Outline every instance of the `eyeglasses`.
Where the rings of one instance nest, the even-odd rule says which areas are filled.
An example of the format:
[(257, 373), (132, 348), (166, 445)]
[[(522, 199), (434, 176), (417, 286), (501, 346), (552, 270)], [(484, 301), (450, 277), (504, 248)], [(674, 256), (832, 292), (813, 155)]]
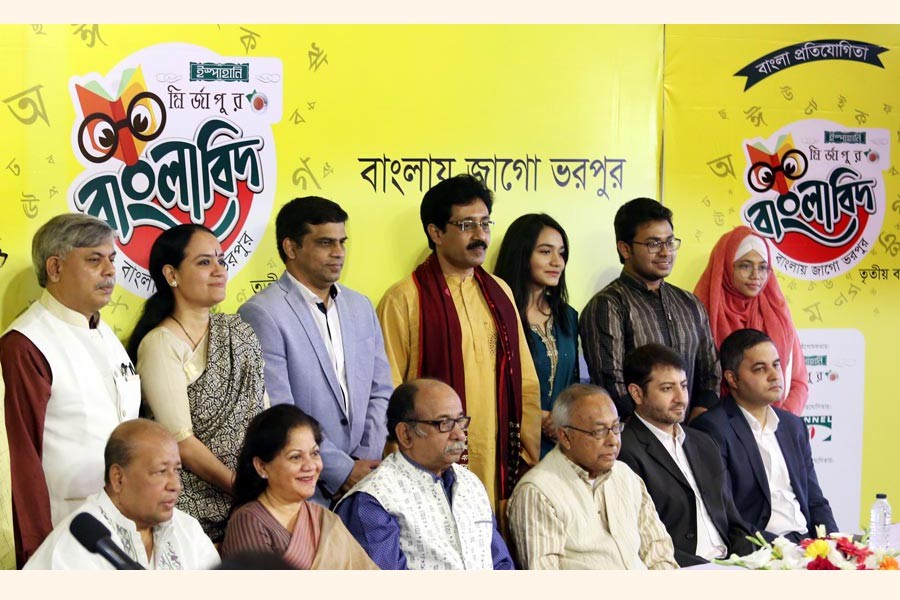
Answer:
[(768, 277), (771, 272), (771, 268), (767, 265), (763, 265), (755, 266), (751, 263), (739, 263), (734, 266), (744, 278), (749, 278), (754, 272), (761, 278)]
[(594, 430), (586, 430), (567, 425), (562, 427), (581, 432), (590, 436), (597, 440), (604, 440), (608, 435), (610, 433), (617, 435), (621, 434), (625, 427), (625, 423), (619, 422), (609, 427), (605, 426), (601, 426)]
[(475, 228), (476, 226), (480, 226), (485, 233), (490, 232), (491, 227), (496, 223), (488, 219), (480, 221), (470, 220), (452, 221), (448, 221), (448, 224), (456, 226), (464, 233)]
[(630, 243), (646, 246), (648, 253), (653, 254), (659, 253), (662, 247), (664, 246), (669, 250), (677, 250), (681, 244), (681, 239), (677, 238), (672, 238), (663, 242), (657, 240), (653, 240), (649, 242), (643, 242), (633, 241)]
[(125, 129), (137, 140), (147, 142), (154, 140), (162, 133), (166, 122), (166, 111), (162, 100), (155, 94), (146, 91), (138, 94), (130, 101), (126, 113), (126, 118), (116, 121), (108, 115), (98, 112), (87, 115), (79, 127), (78, 140), (79, 150), (86, 159), (95, 163), (102, 163), (114, 156), (118, 148), (120, 137), (120, 130)]
[(404, 422), (422, 423), (431, 425), (437, 428), (439, 432), (446, 433), (451, 432), (455, 425), (459, 426), (461, 430), (466, 431), (468, 428), (472, 417), (464, 415), (455, 419), (448, 418), (437, 420), (426, 420), (408, 419)]

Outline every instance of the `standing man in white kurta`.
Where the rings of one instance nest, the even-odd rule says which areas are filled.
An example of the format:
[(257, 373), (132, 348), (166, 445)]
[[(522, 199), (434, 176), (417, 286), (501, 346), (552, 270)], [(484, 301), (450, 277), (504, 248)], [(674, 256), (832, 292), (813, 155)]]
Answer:
[(104, 221), (78, 213), (55, 216), (38, 230), (33, 240), (32, 257), (39, 283), (46, 291), (9, 328), (0, 340), (0, 365), (5, 383), (5, 418), (10, 454), (13, 519), (17, 566), (21, 567), (56, 525), (103, 486), (103, 449), (110, 434), (119, 423), (137, 417), (140, 403), (140, 382), (121, 342), (100, 317), (99, 310), (108, 303), (115, 285), (115, 259), (114, 232)]

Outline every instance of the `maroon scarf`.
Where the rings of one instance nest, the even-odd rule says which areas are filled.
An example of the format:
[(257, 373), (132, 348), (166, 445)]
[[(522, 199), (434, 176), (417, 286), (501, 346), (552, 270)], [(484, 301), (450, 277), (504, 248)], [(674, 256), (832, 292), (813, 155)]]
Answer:
[[(500, 480), (500, 499), (508, 498), (517, 482), (520, 462), (520, 424), (522, 416), (522, 374), (519, 350), (519, 331), (516, 308), (499, 284), (481, 267), (475, 267), (474, 276), (491, 312), (498, 334), (496, 373), (496, 393), (499, 425), (497, 461)], [(452, 387), (460, 397), (464, 412), (466, 407), (465, 376), (462, 354), (462, 337), (459, 319), (450, 291), (436, 256), (433, 252), (413, 273), (413, 279), (417, 287), (419, 300), (419, 335), (420, 347), (418, 361), (418, 376), (440, 379)], [(466, 451), (459, 462), (466, 464), (469, 455)]]

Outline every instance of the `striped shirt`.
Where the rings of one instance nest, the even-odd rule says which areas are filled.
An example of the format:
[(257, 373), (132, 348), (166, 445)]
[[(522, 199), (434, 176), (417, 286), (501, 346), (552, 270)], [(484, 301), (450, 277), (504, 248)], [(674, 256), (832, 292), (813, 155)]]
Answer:
[(582, 310), (579, 324), (582, 346), (592, 382), (605, 388), (615, 402), (621, 419), (632, 415), (633, 407), (624, 382), (622, 369), (624, 358), (631, 350), (649, 343), (664, 344), (679, 353), (685, 361), (691, 403), (688, 412), (695, 407), (709, 408), (717, 404), (721, 375), (714, 341), (705, 308), (693, 294), (661, 281), (658, 294), (648, 289), (645, 284), (623, 271), (620, 276), (595, 295)]
[(534, 570), (549, 569), (676, 569), (673, 543), (658, 515), (653, 502), (642, 480), (623, 463), (617, 461), (612, 469), (591, 480), (587, 471), (564, 456), (557, 445), (516, 487), (508, 505), (510, 532), (521, 568)]

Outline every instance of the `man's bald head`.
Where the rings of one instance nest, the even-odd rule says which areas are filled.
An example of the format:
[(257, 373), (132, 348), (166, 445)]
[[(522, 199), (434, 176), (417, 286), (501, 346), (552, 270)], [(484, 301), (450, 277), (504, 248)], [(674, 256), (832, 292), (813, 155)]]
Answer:
[(464, 414), (459, 396), (449, 385), (434, 379), (419, 379), (407, 383), (397, 388), (391, 398), (388, 409), (388, 420), (392, 436), (397, 442), (402, 453), (426, 470), (439, 475), (460, 459), (466, 448), (466, 430), (469, 420)]
[(576, 384), (564, 390), (555, 401), (552, 413), (553, 422), (558, 429), (560, 451), (574, 463), (587, 471), (591, 479), (612, 469), (620, 449), (620, 423), (615, 405), (607, 392), (602, 387), (580, 384)]
[(408, 419), (415, 417), (416, 399), (419, 395), (446, 388), (453, 391), (447, 384), (437, 379), (429, 378), (419, 378), (404, 383), (397, 387), (390, 398), (387, 411), (388, 440), (397, 441), (396, 432), (396, 426)]
[(106, 491), (110, 499), (123, 516), (133, 521), (140, 532), (172, 519), (177, 500), (182, 488), (181, 479), (181, 461), (178, 445), (173, 436), (159, 424), (145, 419), (137, 419), (120, 424), (112, 433), (105, 450), (106, 474)]
[(162, 446), (161, 442), (173, 442), (174, 438), (169, 431), (155, 421), (140, 418), (124, 422), (116, 427), (111, 434), (105, 447), (104, 454), (105, 468), (104, 479), (106, 484), (110, 485), (110, 470), (113, 465), (117, 465), (123, 468), (127, 468), (134, 458), (140, 447), (148, 444), (149, 448)]
[(557, 428), (565, 426), (570, 424), (571, 415), (575, 407), (583, 400), (587, 398), (591, 398), (595, 401), (603, 403), (609, 402), (613, 402), (608, 393), (605, 389), (597, 385), (576, 383), (571, 385), (563, 390), (554, 402), (551, 414), (553, 425)]

